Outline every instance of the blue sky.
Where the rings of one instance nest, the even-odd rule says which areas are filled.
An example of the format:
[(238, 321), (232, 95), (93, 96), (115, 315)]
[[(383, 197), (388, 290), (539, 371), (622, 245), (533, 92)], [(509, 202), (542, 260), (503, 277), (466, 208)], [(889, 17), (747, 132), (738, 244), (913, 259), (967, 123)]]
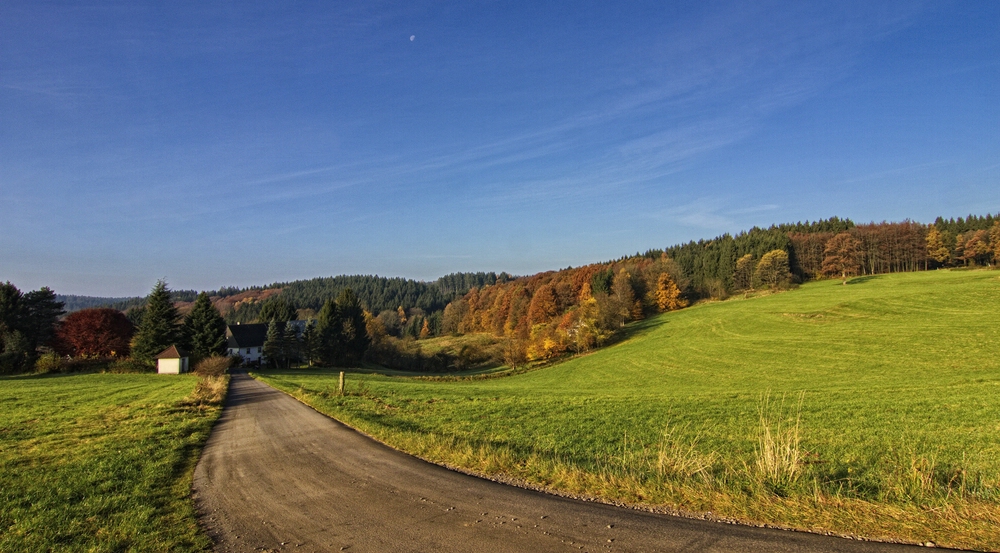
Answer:
[(355, 273), (430, 279), (455, 271), (504, 270), (518, 275), (592, 262), (759, 225), (838, 216), (865, 222), (1000, 212), (1000, 2), (667, 3), (411, 2), (53, 2), (12, 0), (0, 5), (0, 274), (25, 290), (47, 285), (61, 293), (142, 296), (163, 276), (173, 288), (203, 289)]

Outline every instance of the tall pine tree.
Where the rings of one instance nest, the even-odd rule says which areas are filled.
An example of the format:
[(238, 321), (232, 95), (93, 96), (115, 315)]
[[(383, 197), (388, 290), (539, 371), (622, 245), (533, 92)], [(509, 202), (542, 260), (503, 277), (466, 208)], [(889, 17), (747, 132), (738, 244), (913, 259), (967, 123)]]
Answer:
[(135, 358), (145, 361), (152, 361), (156, 355), (171, 345), (175, 345), (183, 340), (178, 322), (180, 316), (173, 303), (165, 281), (159, 279), (147, 299), (143, 317), (132, 343), (132, 353)]
[(210, 298), (206, 292), (202, 292), (198, 295), (191, 312), (185, 317), (183, 328), (186, 345), (193, 357), (200, 358), (224, 354), (226, 349), (226, 325), (224, 319), (212, 303)]
[(337, 304), (332, 298), (325, 302), (318, 315), (318, 321), (316, 329), (316, 355), (322, 365), (333, 366), (339, 363), (343, 349), (343, 328)]
[(65, 314), (63, 302), (56, 301), (56, 294), (49, 287), (43, 287), (38, 290), (29, 292), (24, 295), (22, 303), (25, 309), (24, 333), (29, 343), (29, 348), (33, 353), (38, 346), (48, 344), (54, 338), (57, 324), (59, 317)]
[(276, 320), (272, 319), (268, 324), (266, 336), (263, 346), (263, 352), (266, 362), (269, 366), (277, 368), (282, 364), (284, 359), (282, 343), (283, 329)]
[(364, 310), (352, 289), (348, 288), (340, 293), (337, 300), (337, 305), (343, 331), (344, 356), (343, 361), (350, 363), (358, 363), (369, 346), (369, 340), (364, 319)]

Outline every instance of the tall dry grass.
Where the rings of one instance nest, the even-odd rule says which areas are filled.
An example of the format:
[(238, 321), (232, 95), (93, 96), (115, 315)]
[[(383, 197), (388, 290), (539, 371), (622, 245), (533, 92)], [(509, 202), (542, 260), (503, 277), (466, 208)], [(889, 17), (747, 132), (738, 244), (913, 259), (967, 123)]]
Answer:
[(801, 413), (804, 393), (800, 393), (798, 402), (794, 412), (794, 417), (785, 414), (785, 399), (784, 394), (779, 401), (772, 400), (769, 393), (763, 393), (758, 409), (759, 421), (758, 442), (755, 452), (755, 466), (758, 474), (769, 487), (778, 490), (782, 490), (795, 483), (801, 474), (803, 466), (804, 454), (801, 445), (802, 438)]
[(186, 404), (199, 407), (212, 406), (221, 406), (224, 402), (227, 394), (230, 377), (227, 373), (233, 362), (233, 358), (222, 356), (211, 356), (197, 362), (191, 373), (199, 376), (199, 380), (191, 394), (185, 400)]
[(715, 451), (705, 454), (698, 450), (699, 435), (689, 441), (681, 439), (687, 429), (687, 425), (680, 428), (669, 424), (664, 429), (658, 445), (655, 466), (656, 471), (659, 475), (669, 478), (682, 479), (698, 478), (707, 482), (711, 480), (711, 470), (716, 463), (717, 455)]

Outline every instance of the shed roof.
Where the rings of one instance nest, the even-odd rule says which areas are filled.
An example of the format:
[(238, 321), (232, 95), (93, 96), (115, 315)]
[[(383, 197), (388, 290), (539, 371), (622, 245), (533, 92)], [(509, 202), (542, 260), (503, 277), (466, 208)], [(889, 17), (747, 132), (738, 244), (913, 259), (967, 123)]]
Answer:
[(188, 357), (188, 354), (177, 348), (176, 345), (172, 345), (157, 355), (155, 359), (177, 359), (185, 357)]

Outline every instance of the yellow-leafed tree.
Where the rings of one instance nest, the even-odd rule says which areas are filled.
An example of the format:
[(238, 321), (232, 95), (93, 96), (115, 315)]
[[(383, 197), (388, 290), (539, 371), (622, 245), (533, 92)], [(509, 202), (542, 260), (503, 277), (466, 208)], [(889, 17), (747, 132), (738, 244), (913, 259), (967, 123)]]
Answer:
[(945, 243), (944, 237), (940, 231), (932, 225), (930, 226), (926, 236), (927, 250), (928, 257), (941, 264), (947, 263), (951, 259), (951, 254), (949, 249)]
[(687, 301), (680, 297), (681, 291), (669, 273), (665, 272), (658, 277), (656, 293), (656, 301), (658, 309), (662, 312), (676, 310), (687, 306)]

